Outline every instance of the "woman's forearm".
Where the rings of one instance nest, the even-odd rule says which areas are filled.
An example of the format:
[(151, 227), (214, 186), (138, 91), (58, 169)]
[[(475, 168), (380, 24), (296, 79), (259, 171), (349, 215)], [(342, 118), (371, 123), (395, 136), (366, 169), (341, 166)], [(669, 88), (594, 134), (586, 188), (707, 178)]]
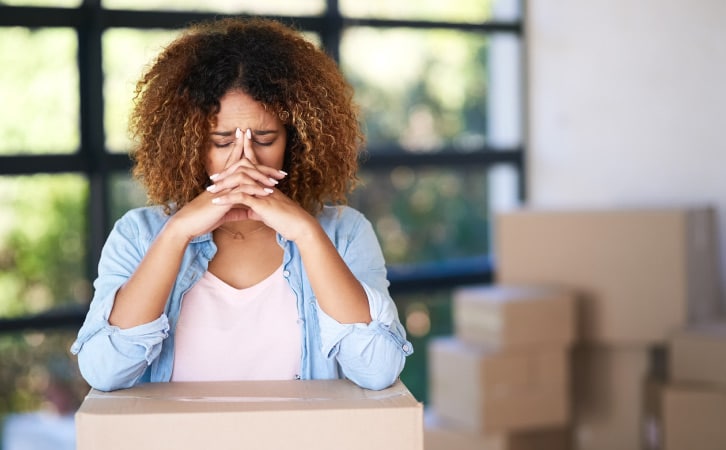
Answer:
[(180, 268), (182, 258), (189, 241), (185, 235), (175, 232), (169, 221), (157, 237), (133, 274), (117, 293), (109, 319), (110, 324), (125, 329), (151, 322), (159, 317), (162, 313)]
[(300, 251), (304, 266), (314, 293), (320, 306), (326, 314), (341, 323), (370, 323), (372, 319), (367, 296), (363, 287), (348, 267), (333, 244), (320, 226), (316, 223), (304, 237), (295, 241)]

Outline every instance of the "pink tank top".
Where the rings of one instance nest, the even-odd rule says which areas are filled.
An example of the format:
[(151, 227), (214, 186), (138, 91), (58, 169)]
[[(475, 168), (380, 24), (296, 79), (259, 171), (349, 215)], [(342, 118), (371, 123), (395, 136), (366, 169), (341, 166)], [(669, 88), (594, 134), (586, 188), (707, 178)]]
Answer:
[(243, 289), (235, 289), (207, 271), (199, 281), (184, 296), (176, 330), (172, 381), (212, 381), (293, 379), (298, 377), (301, 359), (301, 325), (299, 321), (295, 295), (284, 278), (281, 267), (257, 285)]

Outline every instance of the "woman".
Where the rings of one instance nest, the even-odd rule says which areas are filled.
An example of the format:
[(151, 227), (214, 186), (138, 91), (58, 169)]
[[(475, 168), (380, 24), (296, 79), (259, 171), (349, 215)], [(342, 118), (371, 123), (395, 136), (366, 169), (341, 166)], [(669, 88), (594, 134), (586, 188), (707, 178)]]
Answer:
[(149, 381), (348, 378), (364, 388), (381, 389), (393, 384), (412, 350), (388, 292), (383, 256), (371, 226), (359, 212), (342, 205), (356, 178), (358, 152), (363, 141), (350, 89), (332, 60), (291, 29), (273, 21), (227, 19), (192, 27), (162, 52), (138, 83), (130, 128), (136, 140), (134, 174), (146, 187), (152, 206), (130, 211), (116, 223), (104, 247), (89, 313), (72, 348), (84, 377), (95, 389), (114, 390)]

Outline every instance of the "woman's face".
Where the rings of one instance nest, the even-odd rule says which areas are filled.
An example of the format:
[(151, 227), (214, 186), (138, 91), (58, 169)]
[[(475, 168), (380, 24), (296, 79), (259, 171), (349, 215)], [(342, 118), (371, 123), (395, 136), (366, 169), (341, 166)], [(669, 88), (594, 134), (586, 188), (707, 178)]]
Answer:
[(277, 116), (269, 112), (259, 103), (246, 94), (238, 90), (234, 90), (226, 93), (220, 100), (220, 110), (217, 116), (217, 125), (211, 132), (211, 143), (207, 153), (205, 167), (209, 175), (221, 172), (225, 167), (229, 155), (233, 148), (235, 139), (235, 132), (238, 127), (243, 133), (249, 128), (252, 133), (252, 147), (259, 164), (282, 170), (284, 160), (286, 144), (286, 131), (284, 126)]

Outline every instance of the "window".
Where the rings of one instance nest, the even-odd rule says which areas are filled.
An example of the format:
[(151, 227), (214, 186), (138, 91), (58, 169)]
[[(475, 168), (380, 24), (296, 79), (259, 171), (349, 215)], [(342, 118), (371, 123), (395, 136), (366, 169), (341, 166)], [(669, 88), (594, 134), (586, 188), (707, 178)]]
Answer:
[[(391, 289), (416, 350), (403, 373), (404, 381), (420, 400), (426, 401), (426, 340), (433, 335), (450, 333), (450, 292), (457, 284), (488, 281), (491, 276), (490, 249), (491, 235), (490, 210), (517, 203), (524, 197), (522, 110), (522, 14), (519, 0), (396, 0), (307, 0), (234, 1), (120, 0), (14, 0), (0, 4), (0, 95), (3, 101), (0, 124), (0, 333), (0, 358), (14, 363), (0, 370), (0, 415), (40, 407), (44, 392), (60, 372), (44, 369), (43, 361), (69, 361), (68, 346), (85, 315), (100, 249), (115, 219), (128, 209), (146, 202), (142, 191), (130, 178), (126, 122), (135, 80), (144, 64), (187, 23), (227, 14), (267, 15), (296, 25), (333, 55), (356, 90), (356, 99), (361, 106), (368, 143), (360, 174), (362, 186), (351, 198), (352, 205), (364, 211), (374, 225), (390, 267)], [(78, 380), (73, 364), (59, 364), (62, 379)]]

